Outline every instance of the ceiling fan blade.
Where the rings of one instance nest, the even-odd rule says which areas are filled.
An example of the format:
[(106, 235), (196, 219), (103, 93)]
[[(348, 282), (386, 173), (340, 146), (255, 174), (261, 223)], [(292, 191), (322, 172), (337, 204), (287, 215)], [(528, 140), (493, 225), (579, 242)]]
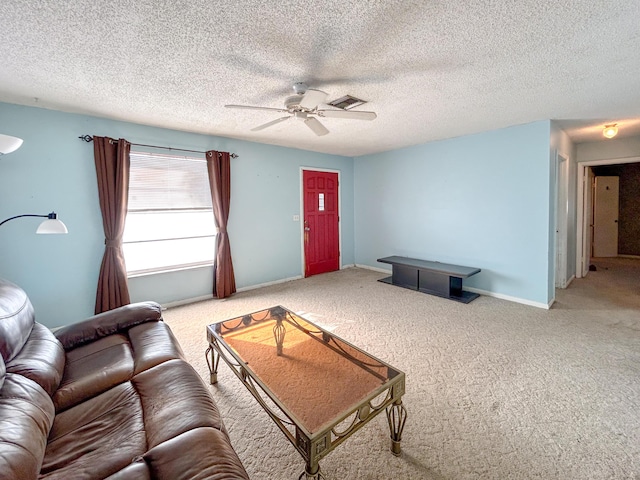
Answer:
[(274, 111), (284, 113), (288, 113), (288, 111), (284, 109), (279, 108), (265, 107), (254, 106), (236, 105), (225, 105), (226, 108), (245, 109), (255, 110), (259, 110)]
[(310, 110), (312, 110), (318, 106), (319, 104), (324, 103), (327, 98), (328, 94), (322, 91), (313, 89), (308, 89), (300, 102), (300, 107)]
[(316, 135), (321, 136), (328, 134), (329, 130), (320, 122), (315, 118), (313, 117), (308, 117), (304, 122)]
[(251, 131), (259, 131), (287, 120), (288, 120), (292, 117), (289, 116), (285, 116), (261, 125), (253, 128), (252, 127)]
[(344, 118), (348, 119), (369, 120), (373, 120), (378, 117), (375, 112), (363, 111), (336, 110), (335, 110), (317, 110), (317, 115), (321, 117)]

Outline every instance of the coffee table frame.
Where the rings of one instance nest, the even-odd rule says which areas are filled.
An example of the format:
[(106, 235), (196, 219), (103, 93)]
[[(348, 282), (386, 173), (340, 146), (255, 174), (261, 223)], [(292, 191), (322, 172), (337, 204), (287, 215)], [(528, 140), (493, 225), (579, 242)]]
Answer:
[[(405, 392), (405, 374), (339, 337), (304, 319), (302, 320), (316, 328), (322, 339), (327, 344), (334, 338), (363, 354), (370, 359), (393, 371), (395, 375), (373, 391), (358, 403), (325, 424), (315, 433), (309, 432), (258, 377), (236, 352), (226, 344), (221, 333), (221, 324), (230, 320), (223, 321), (207, 326), (207, 337), (209, 345), (205, 353), (210, 373), (210, 384), (216, 384), (220, 357), (225, 362), (303, 457), (306, 463), (305, 471), (300, 475), (299, 479), (316, 480), (324, 478), (320, 470), (319, 461), (382, 411), (386, 411), (391, 437), (391, 452), (397, 456), (401, 454), (401, 442), (403, 429), (407, 418), (407, 412), (401, 400)], [(273, 329), (279, 355), (282, 351), (282, 341), (286, 333), (280, 320)], [(268, 309), (280, 308), (294, 317), (302, 318), (281, 306)], [(250, 314), (239, 318), (247, 319), (245, 323), (255, 321)], [(272, 405), (264, 398), (265, 394)]]

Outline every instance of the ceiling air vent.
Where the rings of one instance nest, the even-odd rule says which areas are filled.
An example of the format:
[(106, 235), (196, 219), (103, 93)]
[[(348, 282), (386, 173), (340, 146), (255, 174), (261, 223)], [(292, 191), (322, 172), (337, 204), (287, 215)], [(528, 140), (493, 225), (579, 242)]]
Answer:
[(327, 104), (335, 107), (346, 110), (359, 106), (367, 102), (349, 95), (347, 95), (330, 102)]

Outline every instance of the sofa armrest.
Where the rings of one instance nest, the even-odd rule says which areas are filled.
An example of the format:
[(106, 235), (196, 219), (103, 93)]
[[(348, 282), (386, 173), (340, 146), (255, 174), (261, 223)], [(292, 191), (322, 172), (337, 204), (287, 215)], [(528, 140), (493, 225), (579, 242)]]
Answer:
[(140, 302), (127, 305), (95, 315), (81, 322), (63, 327), (55, 331), (55, 335), (62, 344), (66, 351), (109, 335), (127, 330), (132, 327), (146, 322), (162, 320), (161, 307), (157, 302)]

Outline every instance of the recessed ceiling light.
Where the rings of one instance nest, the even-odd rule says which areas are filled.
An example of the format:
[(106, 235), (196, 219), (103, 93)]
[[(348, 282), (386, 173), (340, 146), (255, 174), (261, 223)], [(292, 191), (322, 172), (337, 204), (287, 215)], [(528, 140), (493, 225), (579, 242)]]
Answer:
[(610, 139), (616, 136), (618, 132), (618, 129), (617, 124), (611, 124), (609, 125), (605, 125), (604, 129), (603, 130), (603, 136)]

